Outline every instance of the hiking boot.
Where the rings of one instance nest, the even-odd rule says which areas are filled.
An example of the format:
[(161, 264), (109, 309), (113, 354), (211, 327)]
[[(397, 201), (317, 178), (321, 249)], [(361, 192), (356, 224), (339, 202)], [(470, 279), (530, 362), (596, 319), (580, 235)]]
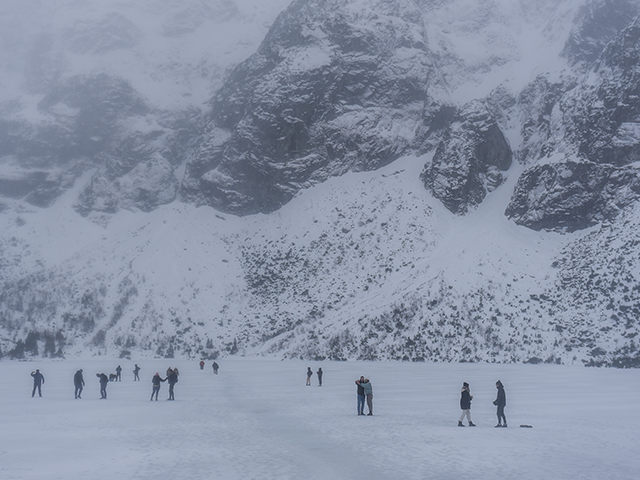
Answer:
[(501, 428), (502, 426), (502, 424), (498, 424), (493, 428)]
[(476, 426), (473, 422), (469, 422), (469, 426), (471, 427), (475, 427)]
[(503, 428), (507, 428), (507, 424), (505, 423), (503, 426)]
[(460, 421), (458, 423), (458, 427), (465, 427), (463, 423)]

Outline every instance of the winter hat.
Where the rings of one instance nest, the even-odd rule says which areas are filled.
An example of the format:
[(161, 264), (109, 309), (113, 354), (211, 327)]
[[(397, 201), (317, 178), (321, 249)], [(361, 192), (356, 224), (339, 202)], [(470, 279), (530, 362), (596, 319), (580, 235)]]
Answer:
[(463, 386), (465, 387), (469, 387), (469, 384), (467, 382), (463, 382)]

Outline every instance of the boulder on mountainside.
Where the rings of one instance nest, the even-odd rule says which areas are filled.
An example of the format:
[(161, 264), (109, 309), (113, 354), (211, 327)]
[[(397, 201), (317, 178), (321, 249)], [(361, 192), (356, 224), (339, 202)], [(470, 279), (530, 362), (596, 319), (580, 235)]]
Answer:
[(636, 168), (617, 168), (613, 166), (589, 163), (565, 162), (563, 163), (535, 165), (527, 170), (519, 179), (512, 198), (505, 212), (506, 216), (519, 224), (535, 230), (561, 230), (570, 232), (586, 228), (599, 222), (611, 220), (618, 214), (619, 210), (637, 201), (640, 197), (640, 175)]
[(509, 169), (512, 159), (512, 150), (494, 118), (490, 114), (482, 102), (473, 102), (460, 111), (446, 132), (435, 153), (432, 162), (426, 166), (421, 176), (424, 186), (453, 213), (464, 214), (481, 203), (487, 194), (499, 186), (504, 180), (503, 172)]

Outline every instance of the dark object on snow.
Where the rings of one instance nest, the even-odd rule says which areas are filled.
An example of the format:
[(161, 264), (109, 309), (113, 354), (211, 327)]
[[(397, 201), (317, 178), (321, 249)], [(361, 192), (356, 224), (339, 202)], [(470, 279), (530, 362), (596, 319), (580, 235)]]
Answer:
[(533, 428), (533, 426), (531, 425), (526, 425), (522, 424), (524, 425), (520, 425), (520, 428)]
[(140, 370), (140, 366), (139, 368), (137, 364), (135, 364), (135, 367), (133, 371), (134, 375), (134, 381), (139, 381), (140, 379), (138, 374)]
[(122, 369), (120, 365), (118, 365), (118, 367), (116, 369), (116, 379), (117, 381), (121, 381), (121, 375)]
[(214, 361), (212, 365), (213, 371), (214, 374), (218, 374), (219, 365)]
[(322, 386), (322, 381), (323, 373), (322, 368), (319, 368), (317, 372), (318, 379), (319, 383), (319, 386)]

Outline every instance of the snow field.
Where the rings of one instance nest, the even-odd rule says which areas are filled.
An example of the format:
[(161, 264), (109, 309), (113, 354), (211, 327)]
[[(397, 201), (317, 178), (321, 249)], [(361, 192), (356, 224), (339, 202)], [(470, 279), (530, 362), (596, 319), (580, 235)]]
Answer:
[[(202, 372), (195, 361), (139, 360), (141, 382), (132, 382), (133, 362), (103, 359), (0, 363), (4, 387), (0, 395), (0, 478), (5, 479), (222, 479), (450, 479), (468, 476), (475, 478), (562, 479), (635, 479), (640, 465), (636, 447), (640, 438), (640, 424), (635, 399), (640, 388), (640, 371), (593, 369), (572, 366), (469, 364), (417, 364), (386, 362), (309, 362), (248, 358), (220, 359), (220, 375), (213, 376), (210, 360)], [(163, 382), (158, 402), (150, 402), (152, 376), (157, 370), (163, 377), (168, 366), (179, 366), (181, 377), (175, 389), (176, 402), (167, 402), (168, 386)], [(355, 380), (362, 374), (371, 379), (374, 393), (374, 417), (357, 417)], [(472, 396), (472, 419), (477, 428), (457, 428), (461, 382), (470, 382)], [(506, 385), (508, 429), (495, 429), (495, 381), (499, 379)], [(99, 400), (98, 372), (112, 373), (119, 363), (123, 368), (123, 381), (108, 384), (108, 400)], [(43, 398), (30, 398), (32, 383), (29, 373), (38, 367), (44, 375)], [(86, 385), (82, 400), (73, 399), (73, 373), (83, 367)], [(324, 386), (319, 389), (315, 373), (310, 387), (305, 387), (305, 367), (324, 368)], [(532, 424), (534, 429), (518, 428), (520, 424)]]

